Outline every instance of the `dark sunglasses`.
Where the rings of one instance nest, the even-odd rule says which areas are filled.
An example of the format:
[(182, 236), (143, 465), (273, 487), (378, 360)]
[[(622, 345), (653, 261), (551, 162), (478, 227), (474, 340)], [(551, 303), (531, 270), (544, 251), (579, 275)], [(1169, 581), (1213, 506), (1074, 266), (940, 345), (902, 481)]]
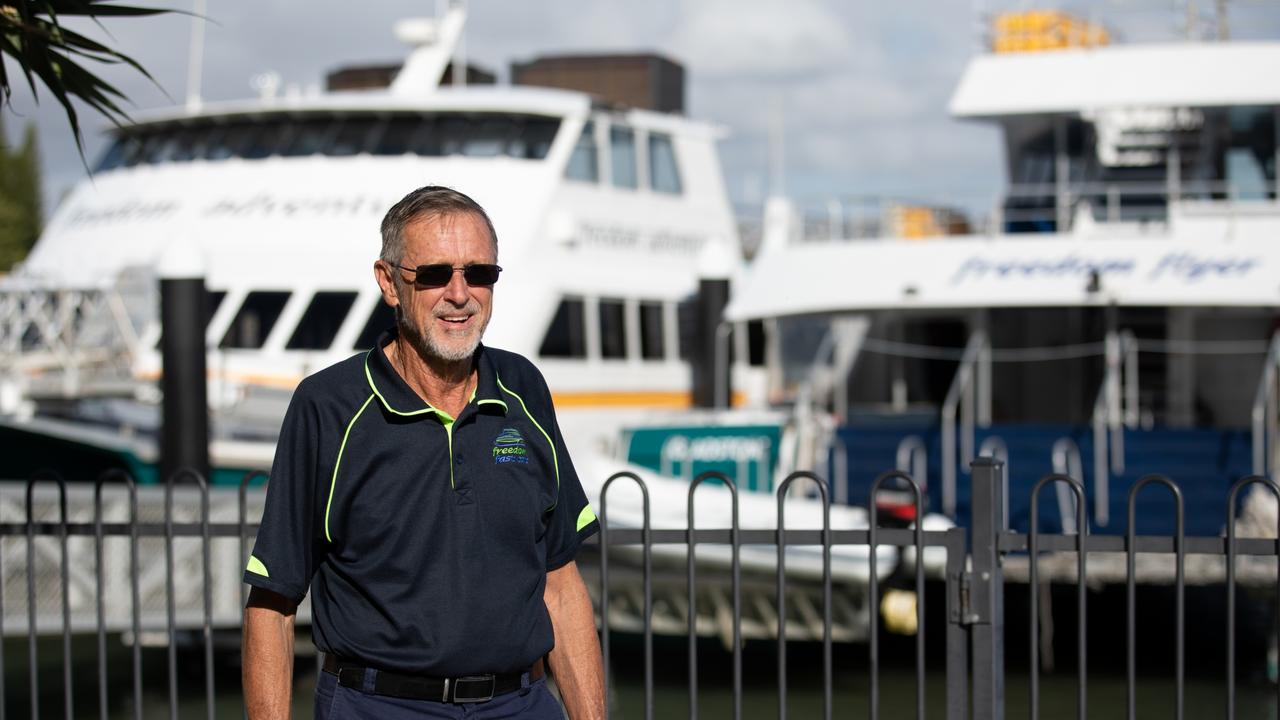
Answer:
[(414, 284), (419, 287), (429, 288), (442, 287), (449, 284), (455, 271), (461, 271), (465, 282), (470, 286), (486, 286), (495, 284), (503, 268), (495, 264), (469, 264), (465, 266), (457, 267), (442, 263), (436, 264), (419, 265), (415, 268), (397, 265), (402, 270), (414, 273)]

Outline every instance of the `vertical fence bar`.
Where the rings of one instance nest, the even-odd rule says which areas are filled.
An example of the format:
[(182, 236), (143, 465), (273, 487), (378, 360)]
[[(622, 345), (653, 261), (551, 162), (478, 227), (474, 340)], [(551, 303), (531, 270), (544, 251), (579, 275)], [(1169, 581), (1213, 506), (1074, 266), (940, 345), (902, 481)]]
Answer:
[[(882, 473), (872, 486), (872, 502), (870, 506), (870, 532), (875, 533), (878, 528), (878, 508), (874, 501), (876, 495), (886, 482), (892, 480), (899, 483), (905, 483), (912, 492), (916, 519), (914, 533), (917, 629), (916, 638), (916, 704), (918, 720), (925, 720), (925, 626), (924, 559), (923, 552), (924, 548), (922, 520), (923, 516), (923, 495), (919, 486), (909, 473), (895, 470)], [(878, 623), (873, 622), (873, 637)], [(873, 594), (873, 600), (877, 599)]]
[(826, 483), (814, 473), (803, 471), (796, 471), (787, 476), (779, 486), (777, 492), (777, 594), (776, 601), (778, 608), (778, 679), (779, 695), (778, 720), (785, 720), (787, 712), (786, 696), (785, 569), (786, 536), (785, 521), (785, 501), (787, 492), (794, 481), (803, 478), (811, 480), (817, 485), (823, 510), (823, 592), (824, 604), (823, 651), (823, 720), (831, 720), (833, 708), (833, 693), (832, 640), (830, 530), (830, 504)]
[(33, 474), (26, 484), (26, 499), (28, 630), (29, 642), (28, 646), (32, 719), (40, 719), (39, 702), (38, 659), (37, 641), (38, 637), (35, 580), (35, 525), (33, 500), (35, 484), (43, 480), (53, 481), (57, 486), (59, 510), (58, 534), (60, 546), (61, 607), (63, 652), (64, 711), (67, 720), (74, 718), (71, 650), (67, 491), (66, 482), (57, 473), (43, 471)]
[(65, 481), (59, 479), (59, 497), (60, 515), (58, 528), (60, 551), (61, 611), (62, 627), (64, 707), (65, 719), (70, 720), (74, 719), (73, 696), (70, 606), (70, 561), (68, 543), (68, 513)]
[(1185, 556), (1185, 517), (1183, 497), (1179, 486), (1165, 475), (1151, 474), (1143, 477), (1130, 488), (1127, 503), (1128, 525), (1126, 539), (1127, 571), (1126, 584), (1127, 672), (1127, 716), (1129, 720), (1136, 720), (1136, 536), (1136, 501), (1139, 491), (1148, 484), (1156, 483), (1166, 486), (1174, 496), (1176, 529), (1174, 540), (1176, 564), (1175, 575), (1175, 641), (1176, 645), (1175, 670), (1175, 720), (1182, 720), (1184, 716), (1185, 615), (1184, 580)]
[(126, 485), (129, 493), (130, 509), (130, 583), (131, 605), (131, 627), (133, 635), (132, 650), (133, 715), (135, 720), (142, 720), (142, 664), (141, 641), (141, 606), (139, 581), (140, 567), (139, 559), (138, 502), (136, 483), (126, 475)]
[(121, 471), (113, 470), (99, 476), (94, 485), (94, 544), (95, 566), (95, 597), (97, 648), (97, 661), (99, 716), (101, 720), (107, 720), (108, 693), (107, 689), (105, 611), (103, 596), (104, 589), (103, 566), (103, 533), (102, 492), (104, 483)]
[(972, 561), (971, 606), (973, 611), (971, 636), (973, 651), (973, 716), (978, 719), (1004, 720), (1004, 681), (1003, 578), (998, 539), (1003, 529), (1001, 517), (1003, 513), (1004, 462), (988, 457), (978, 457), (971, 464), (971, 495)]
[(195, 483), (200, 497), (200, 515), (202, 562), (203, 605), (202, 632), (204, 641), (206, 712), (207, 720), (214, 720), (216, 705), (214, 684), (211, 603), (210, 544), (209, 513), (209, 490), (204, 477), (190, 468), (182, 468), (165, 485), (164, 520), (165, 524), (168, 646), (170, 705), (170, 720), (177, 720), (176, 610), (175, 605), (173, 541), (174, 537), (172, 509), (173, 489), (179, 481), (190, 480)]
[[(199, 494), (200, 508), (201, 553), (202, 569), (202, 635), (204, 650), (204, 674), (206, 698), (206, 720), (215, 720), (216, 706), (212, 628), (211, 540), (209, 514), (209, 489), (207, 481), (201, 474), (190, 468), (183, 468), (176, 473), (166, 487), (166, 522), (170, 530), (168, 537), (172, 540), (172, 487), (181, 480), (188, 479), (195, 483)], [(173, 645), (174, 635), (170, 634), (171, 656), (173, 656)], [(171, 626), (171, 633), (177, 629)]]
[(26, 576), (28, 629), (28, 666), (31, 720), (40, 720), (38, 667), (36, 594), (35, 587), (35, 555), (34, 551), (35, 533), (33, 506), (33, 488), (38, 479), (34, 477), (28, 480), (25, 493), (26, 507)]
[(0, 536), (0, 720), (6, 720), (7, 715), (5, 708), (7, 700), (7, 688), (5, 680), (7, 667), (4, 661), (3, 642), (4, 637), (3, 628), (3, 623), (6, 616), (4, 602), (6, 587), (3, 563), (4, 550), (3, 546), (4, 536)]
[(965, 531), (961, 528), (949, 528), (946, 534), (946, 576), (948, 611), (948, 620), (946, 638), (946, 674), (947, 720), (967, 720), (969, 705), (968, 681), (969, 677), (968, 654), (969, 650), (968, 633), (965, 626), (970, 619), (964, 615), (965, 609), (961, 597), (961, 586), (964, 581), (966, 558)]
[[(1252, 484), (1257, 484), (1267, 487), (1280, 503), (1280, 487), (1265, 476), (1252, 475), (1241, 479), (1233, 485), (1230, 491), (1227, 507), (1227, 566), (1226, 573), (1227, 595), (1227, 671), (1226, 720), (1234, 720), (1236, 705), (1235, 680), (1236, 580), (1236, 539), (1235, 514), (1240, 492), (1246, 487)], [(1276, 614), (1280, 618), (1280, 548), (1277, 548), (1277, 581)], [(1277, 707), (1280, 707), (1280, 684), (1277, 684)], [(1280, 522), (1278, 522), (1277, 537), (1280, 538)], [(1278, 629), (1280, 624), (1273, 623)]]
[(647, 486), (639, 476), (629, 471), (617, 472), (607, 479), (600, 492), (601, 609), (602, 621), (602, 653), (604, 657), (604, 673), (606, 698), (610, 697), (611, 681), (609, 657), (610, 637), (608, 622), (608, 550), (607, 493), (611, 485), (620, 478), (628, 478), (634, 481), (641, 491), (643, 516), (641, 532), (643, 560), (644, 630), (644, 720), (652, 720), (654, 703), (651, 563), (650, 504)]
[(1087, 720), (1087, 593), (1086, 538), (1088, 533), (1086, 500), (1083, 489), (1078, 481), (1064, 475), (1052, 474), (1043, 478), (1034, 486), (1031, 497), (1031, 517), (1029, 543), (1030, 586), (1029, 591), (1030, 622), (1031, 686), (1031, 719), (1036, 720), (1039, 715), (1039, 666), (1038, 651), (1039, 637), (1038, 622), (1035, 610), (1038, 606), (1038, 580), (1039, 524), (1038, 501), (1041, 490), (1051, 483), (1066, 483), (1076, 496), (1077, 522), (1078, 531), (1076, 536), (1077, 552), (1078, 676), (1077, 699), (1077, 715), (1080, 720)]
[(695, 543), (694, 494), (698, 487), (707, 480), (714, 479), (724, 484), (730, 493), (732, 510), (731, 537), (731, 584), (733, 628), (733, 719), (739, 720), (741, 716), (742, 682), (742, 649), (741, 634), (739, 504), (736, 484), (726, 474), (716, 471), (706, 471), (696, 476), (691, 482), (687, 497), (689, 625), (689, 718), (693, 720), (697, 717), (697, 661)]
[(167, 652), (168, 695), (170, 720), (178, 720), (178, 696), (177, 677), (175, 599), (173, 545), (174, 535), (172, 512), (172, 499), (173, 485), (177, 482), (179, 475), (165, 481), (164, 498), (164, 536), (166, 571), (165, 575), (166, 591), (166, 629), (168, 641)]

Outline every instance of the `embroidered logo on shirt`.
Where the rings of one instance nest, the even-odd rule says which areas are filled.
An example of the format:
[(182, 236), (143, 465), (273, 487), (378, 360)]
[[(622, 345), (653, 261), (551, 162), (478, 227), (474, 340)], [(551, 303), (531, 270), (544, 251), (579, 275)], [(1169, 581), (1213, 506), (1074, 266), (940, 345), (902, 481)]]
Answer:
[(528, 463), (529, 461), (524, 440), (520, 433), (516, 428), (509, 427), (502, 430), (494, 441), (492, 452), (495, 464), (516, 463)]

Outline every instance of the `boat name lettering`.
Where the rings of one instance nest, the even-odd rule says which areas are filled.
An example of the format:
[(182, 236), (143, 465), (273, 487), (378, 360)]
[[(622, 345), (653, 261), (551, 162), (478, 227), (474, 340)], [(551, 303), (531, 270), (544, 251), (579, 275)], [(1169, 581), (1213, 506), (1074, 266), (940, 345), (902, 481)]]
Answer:
[[(950, 279), (951, 285), (987, 280), (1016, 279), (1040, 279), (1070, 277), (1086, 278), (1090, 273), (1096, 272), (1102, 276), (1137, 276), (1145, 264), (1132, 257), (1086, 258), (1073, 254), (1065, 256), (1027, 259), (992, 260), (980, 257), (970, 257), (963, 261)], [(1185, 252), (1170, 252), (1161, 256), (1145, 274), (1147, 280), (1176, 279), (1185, 282), (1195, 282), (1212, 277), (1225, 278), (1244, 276), (1261, 265), (1260, 259), (1253, 257), (1221, 257), (1203, 256)]]
[(669, 460), (678, 462), (699, 461), (706, 462), (729, 461), (765, 461), (769, 455), (770, 439), (761, 437), (707, 437), (691, 438), (681, 435), (674, 435), (663, 442), (662, 453)]
[(696, 255), (705, 243), (705, 237), (666, 229), (648, 232), (639, 229), (622, 226), (583, 222), (578, 226), (578, 231), (573, 239), (579, 246), (615, 250), (628, 250), (689, 255)]
[(144, 221), (163, 219), (173, 214), (179, 207), (177, 202), (170, 200), (161, 200), (157, 201), (129, 201), (115, 205), (100, 207), (76, 208), (70, 211), (67, 222), (72, 225), (91, 225), (115, 222)]
[(205, 209), (203, 214), (207, 217), (291, 217), (299, 215), (336, 216), (381, 215), (394, 201), (361, 195), (316, 197), (277, 197), (267, 193), (260, 193), (246, 198), (225, 198), (214, 202)]

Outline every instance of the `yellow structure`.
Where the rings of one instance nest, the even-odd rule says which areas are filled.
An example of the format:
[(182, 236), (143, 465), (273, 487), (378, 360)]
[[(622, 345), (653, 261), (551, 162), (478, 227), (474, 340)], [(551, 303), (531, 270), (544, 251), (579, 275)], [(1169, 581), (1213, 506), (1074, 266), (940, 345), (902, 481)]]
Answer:
[(888, 207), (885, 222), (888, 236), (903, 239), (918, 239), (948, 235), (967, 234), (970, 230), (969, 224), (963, 213), (947, 208), (900, 204), (893, 204)]
[(1031, 52), (1103, 46), (1111, 43), (1108, 31), (1099, 24), (1080, 19), (1064, 12), (1053, 10), (1029, 10), (1021, 12), (1000, 13), (996, 16), (993, 25), (992, 50), (997, 53)]

